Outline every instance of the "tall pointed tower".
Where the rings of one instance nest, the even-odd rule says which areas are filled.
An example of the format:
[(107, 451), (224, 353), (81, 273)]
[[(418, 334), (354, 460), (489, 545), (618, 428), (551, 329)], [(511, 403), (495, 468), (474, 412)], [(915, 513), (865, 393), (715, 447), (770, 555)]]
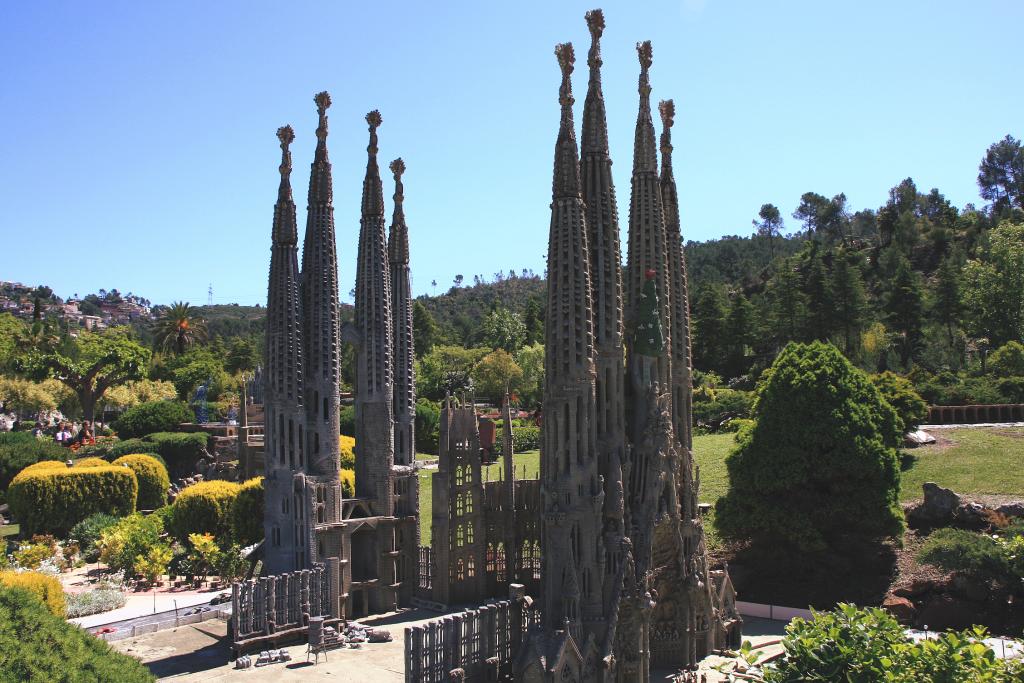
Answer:
[(415, 458), (414, 425), (415, 419), (415, 399), (412, 298), (410, 279), (408, 230), (406, 224), (404, 210), (404, 189), (402, 178), (406, 166), (400, 157), (390, 164), (395, 183), (393, 218), (388, 243), (388, 254), (393, 313), (392, 334), (393, 334), (395, 375), (394, 380), (393, 414), (395, 423), (394, 447), (395, 451), (394, 461), (396, 465), (413, 465)]
[(592, 670), (597, 667), (598, 649), (605, 644), (610, 619), (603, 588), (606, 557), (602, 535), (603, 487), (599, 471), (595, 427), (596, 396), (590, 267), (587, 243), (587, 230), (572, 109), (571, 74), (575, 59), (571, 43), (555, 48), (562, 75), (560, 91), (561, 118), (555, 152), (548, 257), (548, 295), (545, 341), (545, 380), (541, 468), (542, 503), (544, 510), (542, 567), (544, 629), (549, 638), (570, 640)]
[[(622, 466), (625, 458), (624, 387), (621, 253), (616, 195), (612, 177), (605, 104), (602, 90), (600, 41), (605, 25), (603, 11), (597, 8), (585, 14), (592, 41), (588, 56), (589, 84), (583, 110), (580, 174), (586, 211), (587, 233), (592, 296), (596, 375), (596, 396), (595, 423), (600, 471), (605, 480), (604, 521), (607, 548), (617, 550), (622, 533), (623, 498), (622, 483)], [(613, 583), (607, 582), (606, 589), (610, 589)]]
[[(303, 374), (302, 310), (300, 296), (300, 275), (298, 266), (296, 209), (290, 182), (292, 164), (289, 146), (294, 139), (292, 126), (283, 126), (277, 131), (282, 153), (279, 190), (274, 212), (268, 294), (264, 365), (265, 427), (265, 493), (267, 500), (275, 502), (275, 508), (268, 506), (264, 521), (265, 533), (265, 564), (270, 574), (288, 571), (301, 566), (305, 551), (299, 545), (304, 536), (295, 523), (296, 510), (293, 501), (293, 477), (303, 469), (303, 448), (305, 425)], [(276, 501), (288, 501), (279, 508)]]
[(340, 468), (339, 451), (339, 314), (337, 260), (335, 237), (331, 167), (327, 150), (328, 120), (326, 112), (332, 103), (328, 92), (321, 92), (315, 96), (319, 118), (316, 149), (312, 165), (308, 191), (307, 223), (304, 238), (302, 280), (303, 325), (305, 348), (305, 402), (307, 409), (307, 445), (309, 452), (308, 472), (313, 475), (337, 477)]
[(667, 260), (671, 291), (670, 295), (671, 379), (674, 429), (679, 442), (685, 450), (692, 448), (692, 364), (691, 359), (687, 277), (681, 230), (678, 195), (672, 165), (671, 129), (674, 122), (675, 108), (672, 100), (663, 100), (658, 104), (663, 126), (660, 141), (662, 160), (660, 183), (665, 220), (667, 249)]
[(373, 499), (375, 515), (389, 516), (394, 513), (392, 467), (394, 463), (393, 376), (393, 351), (391, 295), (382, 185), (377, 160), (378, 147), (377, 130), (383, 120), (376, 109), (365, 116), (369, 127), (368, 161), (363, 185), (355, 293), (355, 328), (357, 339), (356, 394), (356, 496)]

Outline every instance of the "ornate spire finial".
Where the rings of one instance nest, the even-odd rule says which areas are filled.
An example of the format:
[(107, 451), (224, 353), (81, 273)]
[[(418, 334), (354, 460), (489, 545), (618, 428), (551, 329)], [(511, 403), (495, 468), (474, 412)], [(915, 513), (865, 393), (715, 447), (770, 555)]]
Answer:
[(382, 118), (379, 110), (373, 110), (366, 115), (365, 119), (369, 125), (370, 141), (367, 149), (369, 156), (374, 156), (378, 153), (377, 140), (377, 135), (376, 130), (382, 123)]
[(395, 189), (393, 197), (394, 203), (391, 237), (389, 244), (390, 257), (408, 262), (408, 244), (405, 232), (404, 201), (404, 186), (401, 178), (406, 169), (404, 162), (400, 157), (390, 163), (389, 167), (392, 172), (395, 183)]
[(314, 96), (314, 101), (316, 104), (319, 117), (319, 124), (316, 133), (318, 140), (318, 147), (323, 143), (325, 143), (328, 131), (328, 127), (326, 111), (331, 105), (331, 99), (328, 92), (322, 91)]
[(293, 129), (290, 125), (281, 126), (277, 131), (277, 136), (280, 142), (282, 153), (281, 163), (279, 167), (281, 178), (279, 189), (279, 200), (291, 200), (291, 195), (290, 176), (292, 169), (292, 159), (289, 147), (295, 137)]
[(401, 158), (397, 158), (390, 163), (389, 167), (393, 174), (396, 182), (401, 182), (401, 177), (404, 173), (406, 169), (404, 162)]
[(605, 25), (605, 21), (602, 9), (597, 8), (587, 12), (585, 16), (591, 35), (594, 40), (598, 40), (602, 35)]
[(673, 99), (659, 101), (659, 110), (664, 128), (670, 128), (674, 123), (675, 109)]
[(591, 46), (588, 55), (588, 65), (591, 71), (591, 80), (600, 79), (600, 74), (599, 70), (602, 64), (600, 53), (600, 39), (606, 26), (602, 9), (595, 9), (587, 12), (585, 16), (592, 40)]
[(650, 41), (644, 41), (636, 44), (638, 56), (641, 67), (641, 71), (639, 79), (639, 91), (642, 96), (646, 97), (650, 95), (651, 89), (649, 79), (649, 70), (653, 61), (653, 55), (652, 46)]
[(575, 57), (572, 43), (563, 43), (556, 45), (555, 52), (562, 74), (562, 82), (559, 93), (560, 103), (563, 109), (563, 115), (567, 107), (571, 113), (571, 107), (574, 101), (571, 88), (571, 80), (570, 76), (574, 69)]
[(671, 177), (672, 171), (672, 161), (671, 156), (673, 149), (671, 142), (671, 129), (674, 123), (675, 109), (673, 99), (659, 101), (659, 111), (661, 118), (663, 127), (660, 139), (660, 149), (662, 153), (662, 158), (663, 174)]

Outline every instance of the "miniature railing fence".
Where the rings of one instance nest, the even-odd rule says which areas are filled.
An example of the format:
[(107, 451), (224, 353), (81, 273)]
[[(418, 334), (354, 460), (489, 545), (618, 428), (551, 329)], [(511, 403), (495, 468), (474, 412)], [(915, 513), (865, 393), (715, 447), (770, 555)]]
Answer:
[(933, 425), (1020, 422), (1024, 421), (1024, 404), (993, 404), (991, 405), (929, 406), (926, 423)]
[(232, 584), (232, 613), (230, 623), (235, 652), (239, 652), (250, 642), (273, 636), (277, 639), (296, 634), (307, 629), (309, 617), (330, 616), (329, 574), (325, 566), (319, 565), (312, 569), (271, 576)]
[(452, 671), (459, 670), (466, 683), (490, 681), (511, 680), (513, 662), (518, 654), (527, 629), (536, 622), (536, 615), (526, 600), (504, 600), (460, 613), (443, 617), (420, 626), (405, 628), (405, 679), (407, 683), (448, 683)]

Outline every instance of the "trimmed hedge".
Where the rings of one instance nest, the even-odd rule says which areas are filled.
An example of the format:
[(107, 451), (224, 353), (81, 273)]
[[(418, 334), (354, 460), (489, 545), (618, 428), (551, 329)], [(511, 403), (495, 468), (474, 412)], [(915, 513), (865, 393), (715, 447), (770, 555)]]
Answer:
[(339, 436), (340, 458), (340, 469), (354, 469), (355, 465), (355, 457), (354, 452), (355, 438), (344, 435)]
[(109, 465), (110, 463), (103, 459), (98, 457), (87, 457), (74, 461), (74, 466), (77, 467), (87, 468), (92, 467), (104, 467)]
[(161, 400), (142, 403), (125, 411), (112, 425), (120, 437), (125, 438), (137, 437), (156, 432), (166, 432), (176, 430), (181, 423), (191, 422), (195, 419), (187, 404), (181, 401)]
[[(540, 448), (540, 428), (535, 426), (517, 427), (513, 426), (512, 431), (512, 443), (514, 453), (520, 453), (531, 450), (536, 450)], [(500, 428), (497, 433), (495, 444), (495, 453), (500, 455), (502, 451), (502, 431)]]
[(148, 452), (152, 449), (162, 457), (170, 475), (174, 477), (185, 476), (192, 473), (195, 463), (205, 455), (208, 443), (208, 436), (204, 433), (157, 432), (145, 436), (143, 440), (144, 447), (137, 452)]
[(56, 681), (80, 683), (152, 683), (156, 679), (138, 659), (116, 652), (104, 641), (48, 612), (35, 597), (22, 588), (0, 588), (0, 683), (9, 683), (29, 681)]
[(50, 613), (61, 618), (65, 618), (65, 597), (61, 583), (57, 577), (33, 571), (25, 572), (3, 571), (0, 575), (0, 586), (11, 588), (21, 588), (39, 599)]
[(65, 534), (76, 524), (98, 511), (119, 516), (131, 514), (135, 509), (138, 494), (138, 483), (133, 472), (127, 468), (105, 465), (97, 467), (50, 469), (37, 469), (20, 473), (11, 483), (8, 493), (8, 499), (13, 516), (20, 522), (23, 535), (41, 532)]
[(28, 466), (18, 473), (19, 476), (24, 473), (67, 469), (67, 464), (63, 461), (46, 460), (48, 461), (41, 461)]
[(221, 542), (229, 538), (231, 530), (231, 508), (242, 487), (238, 483), (216, 480), (200, 482), (185, 489), (179, 494), (171, 507), (170, 520), (170, 532), (184, 544), (191, 533), (210, 533)]
[(348, 469), (342, 469), (340, 473), (342, 496), (346, 498), (350, 498), (355, 497), (355, 474), (354, 470)]
[(43, 440), (35, 438), (31, 433), (25, 432), (0, 433), (0, 494), (7, 489), (12, 479), (24, 468), (40, 461), (64, 461), (68, 456), (68, 450), (51, 440)]
[(128, 467), (135, 473), (139, 488), (137, 509), (144, 510), (154, 510), (166, 505), (170, 480), (166, 467), (155, 457), (145, 454), (131, 454), (118, 457), (111, 465)]
[(264, 538), (263, 520), (264, 516), (264, 492), (263, 477), (256, 477), (242, 483), (240, 489), (231, 506), (231, 518), (232, 538), (233, 542), (241, 546), (247, 546), (258, 542)]

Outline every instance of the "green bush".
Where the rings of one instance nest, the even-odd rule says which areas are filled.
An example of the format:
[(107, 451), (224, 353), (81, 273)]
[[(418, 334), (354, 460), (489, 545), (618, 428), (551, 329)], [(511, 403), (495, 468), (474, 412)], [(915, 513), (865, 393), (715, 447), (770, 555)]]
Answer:
[(185, 489), (179, 494), (171, 507), (170, 524), (170, 532), (181, 542), (186, 542), (190, 533), (211, 534), (220, 541), (230, 538), (232, 517), (231, 512), (232, 505), (242, 486), (232, 482), (212, 480), (200, 482)]
[(440, 407), (438, 403), (425, 398), (419, 398), (416, 402), (414, 429), (415, 450), (420, 453), (437, 455), (438, 451), (440, 416)]
[(0, 497), (5, 492), (14, 476), (26, 467), (40, 461), (64, 461), (68, 456), (68, 451), (51, 440), (36, 439), (31, 433), (19, 432), (0, 433)]
[(242, 483), (237, 495), (234, 500), (231, 507), (231, 520), (232, 538), (235, 543), (241, 546), (247, 546), (258, 542), (264, 538), (263, 520), (264, 516), (264, 494), (263, 477), (257, 477)]
[(133, 472), (126, 468), (106, 465), (101, 467), (69, 468), (23, 472), (14, 478), (8, 491), (9, 504), (13, 515), (20, 523), (24, 534), (46, 531), (63, 535), (79, 522), (98, 512), (121, 516), (134, 512), (138, 494), (138, 483)]
[(156, 679), (138, 659), (116, 652), (107, 643), (46, 610), (36, 597), (21, 589), (0, 589), (0, 683), (21, 683), (27, 681), (58, 681), (80, 683), (106, 683), (112, 681), (123, 683), (151, 683)]
[(942, 528), (935, 531), (926, 539), (918, 553), (918, 560), (923, 563), (934, 565), (948, 571), (955, 571), (984, 580), (1005, 578), (1009, 571), (1009, 564), (1000, 547), (993, 538), (987, 535), (960, 529)]
[(1024, 345), (1016, 341), (1010, 341), (993, 352), (989, 357), (987, 363), (987, 370), (998, 377), (1024, 376)]
[(5, 571), (0, 573), (0, 587), (11, 588), (20, 588), (30, 593), (42, 603), (50, 613), (61, 618), (65, 618), (65, 598), (62, 585), (59, 579), (53, 576), (34, 571), (23, 572)]
[(718, 429), (722, 423), (729, 419), (742, 418), (749, 418), (754, 400), (754, 392), (716, 387), (704, 387), (694, 393), (693, 408), (693, 418), (696, 424), (705, 426), (713, 431)]
[(143, 515), (136, 513), (122, 519), (112, 526), (104, 530), (96, 544), (100, 551), (100, 560), (116, 571), (123, 571), (130, 577), (136, 575), (139, 558), (149, 555), (152, 549), (162, 547), (166, 544), (160, 539), (164, 531), (163, 519), (157, 515)]
[(1009, 403), (1024, 403), (1024, 377), (1020, 376), (1009, 377), (998, 380), (997, 385), (997, 389), (1002, 397)]
[(339, 410), (339, 414), (340, 434), (354, 438), (355, 436), (355, 410), (354, 406), (341, 406)]
[(355, 497), (355, 475), (354, 470), (342, 469), (340, 472), (342, 494), (344, 498), (350, 498)]
[(152, 456), (143, 454), (129, 454), (120, 457), (113, 461), (113, 466), (126, 466), (135, 473), (139, 487), (137, 509), (144, 510), (154, 510), (166, 505), (170, 479), (166, 468), (161, 461)]
[(899, 504), (900, 474), (897, 446), (901, 439), (898, 416), (865, 375), (854, 367), (833, 345), (817, 342), (810, 344), (789, 344), (762, 377), (754, 410), (756, 425), (739, 433), (735, 450), (726, 459), (731, 488), (716, 504), (716, 525), (725, 538), (751, 539), (780, 552), (798, 550), (809, 554), (844, 548), (849, 538), (871, 540), (902, 533), (904, 516)]
[(146, 452), (151, 449), (156, 451), (163, 459), (171, 477), (175, 478), (188, 475), (192, 472), (196, 462), (207, 454), (208, 436), (204, 433), (191, 433), (159, 432), (146, 435), (144, 439), (145, 447), (139, 452)]
[(164, 432), (176, 430), (181, 423), (194, 421), (192, 412), (184, 402), (180, 401), (161, 400), (142, 403), (127, 410), (111, 425), (121, 438), (139, 437), (155, 432)]
[(787, 626), (783, 645), (786, 655), (765, 671), (764, 680), (768, 683), (802, 683), (807, 681), (865, 683), (977, 682), (1009, 683), (1023, 681), (1024, 665), (1018, 660), (1000, 660), (982, 641), (986, 635), (984, 629), (977, 627), (969, 631), (940, 633), (937, 638), (915, 643), (909, 639), (896, 619), (883, 610), (875, 608), (859, 609), (854, 605), (841, 604), (830, 612), (815, 612), (813, 620), (795, 619)]
[(915, 390), (912, 382), (906, 378), (887, 371), (883, 373), (872, 375), (871, 380), (882, 396), (896, 411), (903, 424), (901, 431), (914, 429), (926, 419), (928, 412), (928, 406)]
[(339, 436), (339, 460), (341, 469), (354, 469), (355, 465), (355, 452), (354, 454), (355, 439), (343, 434)]
[[(536, 450), (540, 448), (540, 428), (535, 426), (517, 427), (512, 427), (512, 441), (514, 453), (520, 453), (531, 450)], [(502, 451), (502, 433), (500, 425), (495, 427), (498, 429), (495, 444), (495, 450), (496, 454), (501, 455)]]
[(78, 542), (84, 559), (89, 562), (95, 562), (99, 556), (99, 549), (95, 546), (103, 531), (117, 524), (118, 518), (102, 512), (93, 514), (73, 526), (69, 533), (69, 538)]

